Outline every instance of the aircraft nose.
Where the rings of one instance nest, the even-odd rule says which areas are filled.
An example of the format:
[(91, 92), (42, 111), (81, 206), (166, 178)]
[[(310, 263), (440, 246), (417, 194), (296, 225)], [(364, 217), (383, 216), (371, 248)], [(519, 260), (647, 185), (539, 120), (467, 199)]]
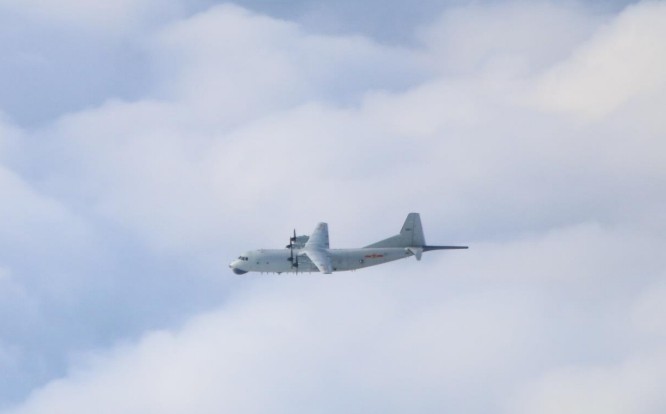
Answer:
[(247, 273), (247, 271), (243, 270), (238, 267), (242, 262), (240, 260), (236, 259), (229, 264), (229, 266), (235, 274), (241, 275)]

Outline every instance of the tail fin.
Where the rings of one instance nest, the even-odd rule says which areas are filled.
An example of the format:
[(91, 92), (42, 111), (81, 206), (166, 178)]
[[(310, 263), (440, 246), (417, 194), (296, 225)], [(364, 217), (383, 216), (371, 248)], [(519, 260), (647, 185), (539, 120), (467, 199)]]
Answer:
[(372, 244), (365, 247), (422, 247), (426, 245), (419, 213), (409, 213), (405, 221), (399, 234)]

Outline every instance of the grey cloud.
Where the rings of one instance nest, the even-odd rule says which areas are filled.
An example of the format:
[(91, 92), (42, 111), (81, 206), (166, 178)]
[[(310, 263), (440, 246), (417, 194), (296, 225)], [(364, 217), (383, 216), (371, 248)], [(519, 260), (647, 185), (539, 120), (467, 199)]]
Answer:
[[(389, 43), (414, 43), (414, 28), (432, 24), (439, 16), (443, 9), (453, 9), (467, 6), (471, 3), (460, 0), (434, 0), (422, 1), (417, 4), (406, 0), (393, 0), (389, 1), (371, 0), (361, 2), (350, 0), (332, 2), (317, 0), (297, 0), (274, 2), (265, 2), (254, 0), (240, 0), (238, 4), (279, 18), (298, 21), (311, 32), (337, 35), (353, 33), (362, 34)], [(627, 5), (634, 2), (625, 0), (603, 1), (592, 0), (581, 2), (586, 8), (594, 10), (598, 13), (617, 12)], [(506, 4), (495, 0), (484, 0), (473, 4), (485, 7)], [(523, 2), (523, 6), (530, 6)]]
[(62, 115), (97, 106), (109, 99), (135, 100), (150, 95), (153, 86), (150, 59), (140, 39), (148, 32), (197, 11), (202, 6), (193, 1), (185, 5), (178, 1), (129, 0), (110, 3), (65, 1), (55, 3), (36, 0), (20, 1), (9, 0), (0, 3), (0, 24), (3, 28), (0, 39), (0, 109), (15, 122), (28, 128), (35, 128), (48, 124)]

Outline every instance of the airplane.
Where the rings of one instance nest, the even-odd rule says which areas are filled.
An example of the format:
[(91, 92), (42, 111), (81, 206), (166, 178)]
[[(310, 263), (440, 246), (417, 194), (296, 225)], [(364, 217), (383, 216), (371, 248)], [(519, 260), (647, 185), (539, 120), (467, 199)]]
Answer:
[(334, 272), (354, 270), (381, 264), (415, 255), (416, 260), (421, 260), (422, 253), (435, 250), (462, 249), (467, 249), (469, 246), (435, 246), (426, 244), (419, 213), (409, 213), (399, 234), (361, 248), (341, 249), (329, 249), (328, 223), (319, 223), (309, 237), (304, 235), (296, 236), (295, 229), (288, 245), (283, 249), (260, 249), (247, 252), (231, 262), (229, 266), (235, 274), (241, 275), (250, 272), (273, 273), (291, 273), (320, 272), (324, 274), (330, 274)]

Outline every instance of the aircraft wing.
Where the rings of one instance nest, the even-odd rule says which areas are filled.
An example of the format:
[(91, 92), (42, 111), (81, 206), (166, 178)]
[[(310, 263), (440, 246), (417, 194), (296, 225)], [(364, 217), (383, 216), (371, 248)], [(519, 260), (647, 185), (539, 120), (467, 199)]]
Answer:
[(328, 228), (327, 223), (319, 223), (309, 238), (305, 245), (306, 249), (310, 248), (317, 249), (329, 249), (329, 239)]
[(307, 255), (310, 260), (314, 263), (321, 273), (328, 274), (332, 274), (332, 265), (330, 256), (326, 250), (320, 249), (306, 249), (303, 253)]

